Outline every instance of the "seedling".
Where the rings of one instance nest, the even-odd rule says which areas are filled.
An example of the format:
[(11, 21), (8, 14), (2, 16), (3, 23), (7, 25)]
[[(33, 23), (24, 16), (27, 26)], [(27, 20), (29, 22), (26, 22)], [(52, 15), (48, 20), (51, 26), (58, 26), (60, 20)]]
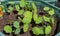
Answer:
[(27, 31), (29, 27), (29, 25), (28, 24), (24, 24), (23, 29), (24, 32), (28, 32)]
[(28, 11), (33, 10), (32, 6), (30, 2), (26, 2), (26, 9), (30, 10)]
[(50, 34), (52, 29), (53, 28), (49, 25), (45, 27), (45, 34)]
[(10, 13), (11, 11), (12, 13), (13, 8), (14, 7), (9, 6), (7, 11)]
[(35, 12), (33, 18), (36, 24), (42, 23), (43, 19), (43, 17), (38, 17), (38, 16)]
[(24, 17), (22, 21), (24, 23), (30, 23), (32, 18), (32, 12), (28, 11), (26, 11), (25, 13), (24, 11), (24, 15), (23, 13)]
[(53, 16), (51, 19), (52, 24), (54, 24), (54, 20), (55, 21)]
[(47, 7), (42, 8), (46, 11), (48, 11), (50, 8), (46, 6)]
[(20, 3), (20, 7), (25, 7), (25, 0), (21, 0)]
[(50, 15), (54, 15), (54, 9), (51, 9), (49, 12)]
[(43, 29), (42, 28), (34, 27), (32, 29), (33, 34), (37, 35), (44, 34)]
[(37, 12), (37, 8), (34, 2), (32, 2), (32, 7), (35, 13)]
[(43, 16), (44, 21), (49, 22), (50, 22), (50, 17)]
[(4, 31), (7, 33), (11, 33), (12, 31), (12, 27), (8, 25), (7, 24), (4, 28)]
[(20, 8), (19, 5), (15, 5), (16, 10), (19, 11)]
[(15, 28), (19, 28), (20, 26), (19, 27), (19, 22), (17, 21), (16, 20), (13, 24), (13, 25)]
[(14, 34), (19, 34), (20, 32), (20, 28), (17, 28), (14, 32), (16, 33)]
[(20, 15), (24, 13), (24, 10), (19, 10), (18, 13), (18, 15)]

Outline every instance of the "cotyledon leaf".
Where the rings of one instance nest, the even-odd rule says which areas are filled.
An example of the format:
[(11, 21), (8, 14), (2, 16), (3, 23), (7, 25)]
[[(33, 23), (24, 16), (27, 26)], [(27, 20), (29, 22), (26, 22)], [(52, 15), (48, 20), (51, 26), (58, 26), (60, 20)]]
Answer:
[(27, 31), (29, 27), (29, 25), (28, 24), (24, 24), (23, 29), (24, 32), (28, 32)]
[(37, 27), (33, 27), (32, 30), (33, 34), (38, 35), (41, 33), (40, 30), (41, 29)]
[(25, 0), (21, 0), (20, 2), (20, 6), (23, 7), (25, 7)]
[(52, 29), (53, 28), (49, 25), (45, 27), (45, 34), (50, 34)]
[(15, 21), (13, 24), (13, 25), (15, 28), (19, 28), (20, 26), (18, 21)]
[(19, 29), (21, 28), (17, 28), (15, 31), (15, 34), (19, 34), (21, 30)]
[(32, 9), (33, 7), (35, 14), (37, 12), (37, 8), (34, 2), (32, 2)]

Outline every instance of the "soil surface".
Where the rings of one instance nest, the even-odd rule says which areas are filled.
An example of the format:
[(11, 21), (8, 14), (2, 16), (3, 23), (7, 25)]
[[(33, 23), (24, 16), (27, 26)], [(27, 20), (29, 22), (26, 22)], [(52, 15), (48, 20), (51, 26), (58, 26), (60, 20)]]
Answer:
[[(0, 19), (0, 31), (2, 31), (6, 36), (34, 36), (36, 35), (32, 34), (31, 30), (33, 25), (34, 26), (36, 26), (32, 24), (34, 24), (33, 19), (32, 22), (29, 26), (29, 28), (27, 32), (25, 34), (23, 31), (22, 26), (24, 25), (21, 25), (21, 30), (20, 34), (16, 35), (15, 35), (12, 33), (13, 34), (8, 34), (3, 31), (4, 26), (7, 25), (12, 25), (14, 21), (15, 21), (18, 19), (16, 18), (17, 14), (14, 14), (12, 11), (9, 15), (9, 13), (4, 13), (3, 18), (4, 19)], [(46, 35), (41, 35), (44, 36), (53, 36), (54, 33), (56, 29), (56, 25), (57, 23), (55, 21), (55, 25), (52, 26), (52, 30), (50, 34)], [(37, 12), (41, 12), (41, 10), (37, 10), (39, 11)], [(14, 12), (15, 12), (15, 11), (14, 10)], [(43, 12), (44, 11), (42, 11), (42, 12)], [(40, 13), (40, 14), (41, 14), (42, 13)], [(21, 24), (22, 24), (22, 23), (21, 22)], [(39, 34), (39, 36), (40, 36), (40, 35)]]

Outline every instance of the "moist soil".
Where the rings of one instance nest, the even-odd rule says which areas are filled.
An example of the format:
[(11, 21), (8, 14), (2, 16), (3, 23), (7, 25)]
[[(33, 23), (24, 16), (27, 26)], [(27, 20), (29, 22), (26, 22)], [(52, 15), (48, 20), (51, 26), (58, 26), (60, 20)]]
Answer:
[[(32, 18), (32, 22), (30, 23), (28, 31), (26, 33), (24, 33), (22, 28), (23, 28), (23, 23), (22, 22), (20, 24), (21, 25), (21, 31), (20, 34), (16, 35), (14, 33), (11, 33), (11, 34), (5, 33), (3, 29), (5, 25), (11, 25), (12, 26), (14, 21), (16, 21), (18, 18), (17, 18), (17, 14), (16, 14), (18, 11), (13, 11), (11, 13), (8, 13), (6, 12), (6, 13), (4, 13), (4, 15), (3, 15), (3, 19), (0, 19), (0, 31), (2, 31), (5, 34), (5, 36), (37, 36), (33, 34), (31, 30), (33, 26), (35, 26), (35, 23)], [(52, 30), (50, 34), (47, 35), (41, 35), (41, 36), (54, 36), (54, 33), (56, 29), (56, 24), (57, 24), (57, 21), (56, 20), (54, 25), (52, 25)], [(37, 13), (39, 15), (39, 14), (43, 14), (44, 15), (43, 11), (41, 11), (41, 9), (38, 9), (38, 13)], [(14, 29), (14, 27), (12, 27)], [(42, 13), (39, 13), (42, 12)], [(15, 13), (15, 12), (17, 12)], [(57, 19), (56, 19), (57, 20)], [(40, 36), (40, 35), (39, 36)]]

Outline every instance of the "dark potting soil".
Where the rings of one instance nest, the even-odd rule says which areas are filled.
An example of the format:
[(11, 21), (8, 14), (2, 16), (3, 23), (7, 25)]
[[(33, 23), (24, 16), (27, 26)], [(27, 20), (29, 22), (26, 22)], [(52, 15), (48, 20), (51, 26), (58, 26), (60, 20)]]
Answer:
[[(35, 24), (34, 20), (32, 19), (31, 23), (30, 23), (28, 31), (24, 33), (22, 28), (23, 28), (23, 23), (21, 21), (20, 26), (22, 27), (20, 29), (21, 29), (21, 31), (20, 34), (16, 35), (13, 32), (10, 35), (9, 33), (6, 33), (3, 31), (3, 29), (5, 25), (11, 25), (12, 26), (14, 21), (16, 21), (18, 18), (17, 18), (17, 11), (16, 11), (16, 14), (15, 11), (12, 12), (10, 14), (9, 13), (4, 13), (3, 17), (4, 16), (3, 19), (1, 19), (1, 21), (0, 21), (0, 31), (2, 31), (6, 36), (37, 36), (33, 34), (31, 30), (33, 26), (33, 27), (36, 26), (36, 24)], [(52, 30), (51, 33), (49, 35), (46, 35), (44, 34), (44, 35), (41, 35), (41, 36), (53, 36), (54, 33), (56, 28), (56, 22), (55, 22), (55, 25), (52, 26)], [(44, 13), (40, 13), (41, 11), (40, 9), (38, 9), (38, 13), (37, 13), (38, 15), (44, 15)], [(40, 24), (40, 25), (37, 25), (38, 27), (43, 25)], [(16, 28), (12, 27), (13, 30)], [(8, 16), (7, 14), (9, 14)], [(8, 21), (8, 20), (10, 20)], [(40, 36), (40, 35), (39, 36)]]

